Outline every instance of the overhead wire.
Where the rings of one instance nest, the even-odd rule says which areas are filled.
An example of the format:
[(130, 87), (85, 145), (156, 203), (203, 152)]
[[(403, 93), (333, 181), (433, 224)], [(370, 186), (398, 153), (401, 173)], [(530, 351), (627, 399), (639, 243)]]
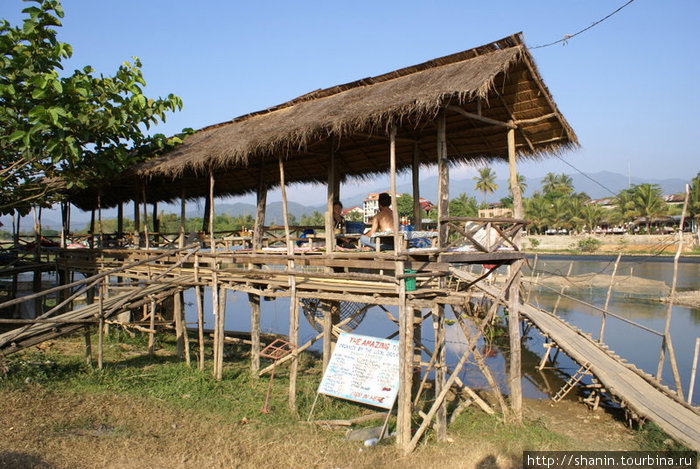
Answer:
[(635, 1), (636, 0), (629, 0), (629, 1), (614, 11), (603, 18), (593, 23), (589, 26), (573, 34), (566, 34), (563, 38), (553, 42), (536, 46), (528, 47), (530, 49), (537, 49), (551, 46), (560, 43), (566, 44), (569, 40), (587, 31), (611, 17)]

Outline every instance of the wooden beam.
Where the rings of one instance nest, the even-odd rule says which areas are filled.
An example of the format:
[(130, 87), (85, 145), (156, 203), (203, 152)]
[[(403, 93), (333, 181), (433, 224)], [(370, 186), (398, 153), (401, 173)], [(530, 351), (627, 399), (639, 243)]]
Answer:
[(338, 196), (334, 193), (335, 183), (335, 168), (333, 138), (331, 137), (329, 141), (329, 145), (327, 183), (327, 210), (325, 216), (325, 236), (326, 252), (329, 253), (335, 249), (335, 242), (333, 208), (334, 199)]
[[(396, 127), (392, 122), (390, 130), (389, 150), (390, 162), (390, 178), (391, 194), (392, 212), (393, 218), (392, 222), (394, 235), (394, 250), (396, 254), (399, 254), (402, 249), (402, 243), (400, 238), (399, 229), (398, 210), (396, 190)], [(377, 239), (376, 243), (379, 243), (379, 239)]]
[[(438, 220), (442, 220), (443, 218), (448, 216), (449, 196), (449, 163), (447, 159), (446, 138), (446, 122), (444, 110), (440, 110), (437, 119), (437, 146), (438, 180)], [(438, 248), (444, 247), (447, 242), (447, 238), (448, 228), (446, 223), (439, 222), (438, 227), (439, 231), (438, 236)]]
[(530, 124), (534, 124), (543, 121), (558, 117), (558, 115), (554, 113), (549, 113), (535, 118), (525, 119), (514, 120), (513, 123), (518, 126)]
[(518, 182), (516, 162), (515, 137), (515, 129), (509, 129), (507, 133), (507, 143), (509, 167), (510, 187), (513, 198), (514, 218), (519, 219), (523, 217), (523, 207), (522, 196)]
[(419, 162), (420, 151), (418, 142), (415, 142), (413, 148), (412, 175), (413, 203), (413, 212), (414, 218), (413, 223), (416, 230), (420, 231), (422, 228), (421, 214), (419, 172), (420, 167)]
[(510, 122), (503, 122), (476, 114), (467, 111), (457, 106), (453, 105), (447, 105), (446, 108), (447, 109), (462, 115), (468, 118), (476, 120), (490, 124), (512, 129), (518, 128)]
[(185, 244), (186, 219), (186, 190), (184, 184), (182, 184), (181, 189), (181, 203), (180, 226), (178, 244), (178, 248), (183, 248)]
[(215, 182), (214, 173), (212, 168), (210, 168), (209, 175), (209, 198), (208, 196), (209, 204), (209, 224), (210, 244), (211, 242), (210, 248), (211, 252), (215, 252), (216, 248), (215, 244), (214, 221), (215, 214), (214, 199), (214, 188)]
[(257, 202), (253, 238), (253, 250), (258, 251), (262, 250), (262, 244), (264, 232), (264, 225), (266, 209), (267, 188), (264, 177), (264, 162), (261, 162), (259, 176), (257, 192)]

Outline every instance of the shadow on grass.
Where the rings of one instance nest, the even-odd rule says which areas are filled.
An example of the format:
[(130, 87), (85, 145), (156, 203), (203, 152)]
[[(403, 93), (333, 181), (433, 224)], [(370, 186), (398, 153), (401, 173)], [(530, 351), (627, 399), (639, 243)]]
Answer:
[(18, 469), (50, 469), (55, 466), (49, 464), (42, 459), (34, 455), (19, 452), (7, 451), (0, 451), (0, 467)]

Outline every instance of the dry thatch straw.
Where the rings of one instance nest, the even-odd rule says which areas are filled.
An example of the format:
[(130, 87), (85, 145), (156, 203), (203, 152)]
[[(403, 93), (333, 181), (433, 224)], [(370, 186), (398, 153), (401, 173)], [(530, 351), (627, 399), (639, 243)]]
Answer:
[[(205, 196), (207, 189), (207, 173), (214, 171), (216, 178), (216, 195), (235, 195), (255, 191), (261, 170), (269, 188), (280, 183), (275, 162), (281, 153), (287, 162), (285, 171), (289, 182), (325, 182), (327, 177), (330, 150), (334, 150), (341, 180), (363, 178), (389, 170), (387, 130), (391, 124), (398, 126), (397, 165), (399, 170), (411, 167), (415, 144), (423, 166), (436, 163), (436, 114), (446, 108), (449, 161), (476, 164), (495, 159), (507, 160), (506, 127), (466, 117), (453, 107), (501, 122), (513, 121), (517, 125), (516, 148), (519, 157), (536, 157), (577, 145), (576, 135), (558, 110), (519, 34), (486, 45), (378, 76), (309, 93), (283, 104), (202, 129), (184, 140), (183, 144), (166, 154), (152, 159), (129, 172), (128, 176), (112, 181), (113, 188), (102, 200), (109, 206), (121, 200), (130, 200), (135, 179), (148, 180), (148, 201), (171, 200), (179, 198), (183, 185), (189, 198)], [(83, 208), (92, 204), (88, 192), (73, 196), (73, 201)]]

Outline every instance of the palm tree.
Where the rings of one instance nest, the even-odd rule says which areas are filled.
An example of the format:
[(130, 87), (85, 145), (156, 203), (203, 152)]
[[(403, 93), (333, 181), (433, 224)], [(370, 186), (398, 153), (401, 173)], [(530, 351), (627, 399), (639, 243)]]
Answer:
[[(525, 191), (527, 187), (527, 182), (525, 177), (521, 174), (517, 174), (516, 176), (517, 180), (517, 183), (520, 189), (520, 192), (521, 196), (524, 196)], [(508, 190), (512, 198), (512, 188), (509, 183), (508, 188)]]
[(478, 213), (478, 205), (476, 201), (473, 197), (468, 197), (465, 193), (461, 193), (459, 196), (449, 201), (449, 210), (450, 216), (463, 217), (475, 217)]
[(568, 210), (568, 203), (567, 199), (561, 198), (555, 198), (552, 202), (548, 210), (548, 220), (550, 223), (550, 228), (554, 228), (556, 229), (569, 227)]
[(541, 234), (547, 226), (549, 221), (548, 212), (550, 204), (541, 194), (535, 193), (533, 196), (525, 201), (525, 212), (526, 218), (532, 222), (532, 226), (537, 232)]
[(489, 166), (485, 168), (479, 169), (479, 176), (472, 178), (476, 181), (475, 186), (475, 190), (482, 192), (483, 196), (483, 200), (485, 204), (486, 193), (492, 194), (498, 187), (495, 181), (496, 175)]
[(558, 192), (564, 195), (568, 195), (574, 193), (573, 180), (571, 177), (563, 173), (555, 177), (557, 180), (557, 184), (556, 188)]
[(581, 198), (575, 197), (566, 199), (562, 199), (568, 201), (565, 205), (565, 211), (567, 219), (568, 219), (567, 224), (568, 226), (578, 232), (580, 232), (585, 223), (582, 214), (584, 206), (583, 202)]
[(551, 172), (548, 172), (541, 182), (542, 186), (542, 190), (545, 195), (551, 193), (556, 189), (558, 181), (557, 175)]
[(632, 188), (633, 192), (632, 202), (635, 214), (640, 217), (645, 217), (647, 233), (649, 234), (652, 218), (665, 214), (667, 210), (667, 206), (661, 195), (661, 189), (658, 185), (654, 184), (643, 183)]
[(598, 205), (593, 203), (589, 203), (583, 207), (581, 214), (582, 218), (584, 221), (584, 226), (592, 233), (601, 222), (603, 217), (603, 209)]

